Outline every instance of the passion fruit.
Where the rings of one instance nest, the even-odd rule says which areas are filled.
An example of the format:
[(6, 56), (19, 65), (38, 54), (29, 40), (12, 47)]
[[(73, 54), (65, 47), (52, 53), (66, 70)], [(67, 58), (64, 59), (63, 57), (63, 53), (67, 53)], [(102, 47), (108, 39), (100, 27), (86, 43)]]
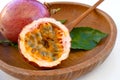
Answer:
[(3, 35), (9, 40), (13, 42), (17, 42), (18, 40), (18, 36), (23, 27), (28, 24), (35, 20), (40, 19), (38, 18), (49, 17), (50, 15), (49, 11), (45, 5), (36, 0), (13, 0), (7, 4), (3, 9), (1, 12), (0, 19), (0, 30)]
[(24, 27), (22, 31), (20, 33), (18, 41), (19, 43), (19, 49), (21, 53), (28, 61), (36, 64), (40, 67), (49, 67), (47, 68), (51, 67), (56, 66), (61, 63), (61, 61), (66, 59), (69, 55), (71, 43), (70, 41), (71, 41), (70, 35), (68, 30), (64, 25), (52, 18), (42, 18), (40, 19), (39, 19)]

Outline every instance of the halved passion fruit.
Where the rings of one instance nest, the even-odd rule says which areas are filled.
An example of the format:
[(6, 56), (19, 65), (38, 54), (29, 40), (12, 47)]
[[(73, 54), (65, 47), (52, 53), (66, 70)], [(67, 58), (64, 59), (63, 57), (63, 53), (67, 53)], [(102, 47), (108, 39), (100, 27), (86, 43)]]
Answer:
[(61, 61), (66, 59), (68, 56), (70, 51), (70, 47), (71, 43), (70, 42), (71, 40), (68, 29), (62, 24), (54, 19), (50, 18), (42, 18), (40, 19), (39, 19), (24, 27), (24, 28), (21, 32), (19, 36), (18, 43), (19, 41), (19, 47), (20, 51), (22, 54), (27, 60), (36, 64), (40, 67), (52, 67), (57, 65), (61, 63)]

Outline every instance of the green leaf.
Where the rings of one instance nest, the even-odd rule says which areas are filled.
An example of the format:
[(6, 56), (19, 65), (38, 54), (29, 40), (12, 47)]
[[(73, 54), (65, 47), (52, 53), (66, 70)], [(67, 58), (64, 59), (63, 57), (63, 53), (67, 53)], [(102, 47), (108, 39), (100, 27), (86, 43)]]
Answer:
[(0, 40), (0, 44), (2, 44), (6, 43), (11, 46), (17, 48), (18, 48), (18, 44), (16, 43), (14, 43), (8, 40)]
[(59, 21), (63, 24), (68, 21), (65, 19), (63, 20), (57, 20)]
[(70, 35), (72, 39), (71, 43), (72, 47), (70, 48), (74, 49), (78, 49), (89, 50), (95, 48), (93, 47), (97, 47), (96, 46), (101, 40), (102, 39), (106, 37), (107, 35), (107, 34), (95, 29), (88, 27), (77, 27), (79, 28), (74, 28), (70, 33)]

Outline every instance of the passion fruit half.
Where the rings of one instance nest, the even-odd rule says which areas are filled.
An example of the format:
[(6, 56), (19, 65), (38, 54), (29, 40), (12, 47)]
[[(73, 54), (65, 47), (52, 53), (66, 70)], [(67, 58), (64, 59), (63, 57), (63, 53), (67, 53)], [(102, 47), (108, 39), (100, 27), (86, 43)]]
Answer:
[(28, 61), (36, 64), (40, 67), (51, 67), (56, 66), (61, 63), (61, 61), (66, 59), (69, 55), (71, 43), (70, 41), (71, 41), (70, 35), (68, 30), (64, 25), (52, 18), (43, 18), (39, 19), (24, 27), (19, 36), (18, 43), (19, 41), (19, 48), (21, 53)]

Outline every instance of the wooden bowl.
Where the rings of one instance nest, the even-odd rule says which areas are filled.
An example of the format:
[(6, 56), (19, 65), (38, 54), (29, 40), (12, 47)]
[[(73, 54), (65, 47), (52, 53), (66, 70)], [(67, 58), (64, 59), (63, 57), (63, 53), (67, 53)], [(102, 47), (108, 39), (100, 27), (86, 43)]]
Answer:
[[(80, 26), (89, 26), (93, 28), (97, 29), (103, 32), (108, 33), (108, 37), (107, 37), (100, 42), (94, 49), (88, 51), (78, 50), (71, 50), (70, 54), (68, 59), (62, 62), (60, 65), (53, 69), (45, 70), (40, 70), (40, 69), (35, 67), (24, 61), (23, 57), (20, 55), (18, 50), (12, 47), (3, 45), (0, 45), (0, 68), (7, 73), (13, 76), (23, 80), (74, 80), (86, 73), (87, 73), (92, 70), (98, 65), (102, 63), (107, 58), (111, 51), (114, 46), (115, 41), (116, 39), (116, 35), (117, 33), (115, 24), (111, 17), (104, 12), (98, 9), (96, 9), (91, 13), (83, 20), (77, 25)], [(68, 20), (66, 24), (75, 19), (76, 19), (76, 17), (80, 15), (90, 7), (90, 6), (83, 4), (79, 3), (67, 2), (53, 2), (51, 8), (61, 8), (61, 10), (56, 14), (55, 14), (51, 16), (58, 20), (65, 19), (67, 19)], [(0, 39), (3, 39), (2, 35), (0, 35)]]

